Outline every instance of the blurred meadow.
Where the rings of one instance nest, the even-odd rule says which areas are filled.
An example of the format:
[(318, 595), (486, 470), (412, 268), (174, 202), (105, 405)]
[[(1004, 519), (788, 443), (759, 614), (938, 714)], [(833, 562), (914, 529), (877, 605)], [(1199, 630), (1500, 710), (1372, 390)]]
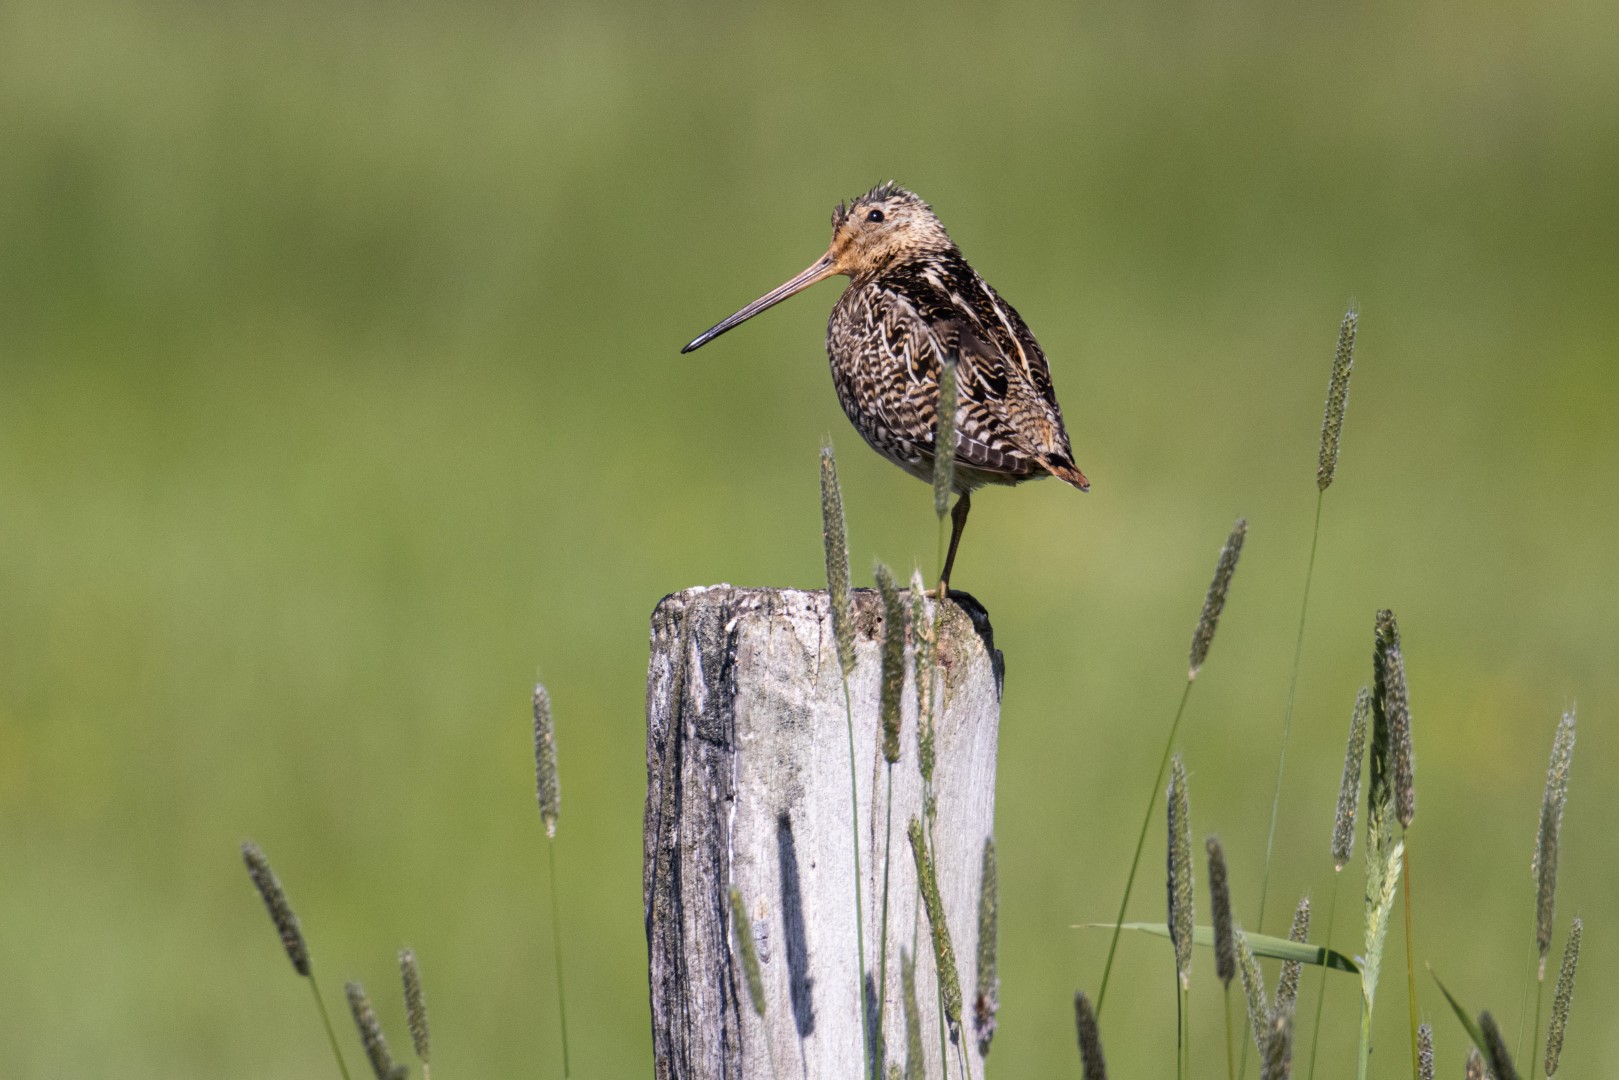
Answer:
[[(1516, 1031), (1534, 927), (1530, 857), (1553, 725), (1577, 701), (1582, 722), (1564, 834), (1558, 925), (1582, 913), (1586, 946), (1563, 1065), (1569, 1076), (1619, 1071), (1619, 864), (1612, 860), (1619, 660), (1619, 11), (1609, 2), (930, 4), (279, 4), (12, 0), (0, 7), (0, 1009), (0, 1074), (11, 1077), (335, 1076), (321, 1033), (240, 866), (239, 842), (261, 842), (303, 919), (329, 1003), (346, 977), (364, 978), (397, 1047), (406, 1048), (393, 955), (406, 942), (420, 955), (441, 1077), (560, 1076), (541, 825), (534, 804), (528, 692), (542, 678), (555, 699), (563, 791), (558, 846), (575, 1076), (635, 1076), (651, 1069), (640, 876), (646, 620), (661, 595), (695, 583), (821, 586), (816, 449), (829, 432), (840, 454), (857, 584), (874, 558), (936, 572), (930, 493), (864, 448), (837, 407), (823, 353), (824, 320), (840, 285), (824, 284), (687, 358), (679, 345), (820, 254), (832, 204), (892, 177), (931, 201), (969, 258), (1020, 310), (1045, 347), (1090, 495), (1051, 482), (979, 497), (954, 579), (987, 605), (1007, 660), (999, 798), (1002, 1012), (990, 1076), (1077, 1076), (1070, 996), (1098, 982), (1107, 935), (1068, 926), (1112, 917), (1210, 569), (1233, 517), (1251, 528), (1232, 598), (1183, 731), (1194, 834), (1223, 837), (1240, 917), (1252, 921), (1310, 529), (1320, 412), (1338, 321), (1352, 298), (1363, 316), (1338, 481), (1328, 494), (1265, 929), (1279, 933), (1299, 893), (1327, 896), (1332, 809), (1354, 691), (1369, 678), (1374, 610), (1399, 613), (1415, 718), (1418, 814), (1411, 836), (1417, 950), (1467, 1002)], [(1170, 944), (1126, 935), (1101, 1028), (1115, 1076), (1165, 1075)], [(1391, 940), (1378, 1013), (1376, 1075), (1401, 1076), (1407, 1059), (1403, 946)], [(1356, 993), (1334, 978), (1320, 1076), (1353, 1075)], [(1194, 968), (1193, 1054), (1215, 1075), (1221, 1011), (1206, 951)], [(1466, 1039), (1425, 974), (1417, 985), (1445, 1075), (1459, 1075)], [(1131, 915), (1162, 919), (1162, 828), (1155, 823)], [(1358, 952), (1358, 862), (1345, 883), (1335, 945)]]

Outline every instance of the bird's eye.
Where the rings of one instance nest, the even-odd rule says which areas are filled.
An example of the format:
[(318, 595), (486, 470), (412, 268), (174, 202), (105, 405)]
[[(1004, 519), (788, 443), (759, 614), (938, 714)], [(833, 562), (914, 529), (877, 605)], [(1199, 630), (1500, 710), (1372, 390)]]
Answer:
[(867, 214), (867, 221), (875, 223), (882, 223), (885, 219), (885, 215), (881, 210), (873, 209)]

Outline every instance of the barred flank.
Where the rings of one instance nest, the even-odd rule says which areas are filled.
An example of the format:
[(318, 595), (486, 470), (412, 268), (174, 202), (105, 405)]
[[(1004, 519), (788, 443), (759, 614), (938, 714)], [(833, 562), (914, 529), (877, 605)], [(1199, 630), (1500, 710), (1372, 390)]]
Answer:
[(934, 445), (934, 466), (933, 479), (936, 513), (941, 519), (949, 508), (950, 497), (954, 487), (954, 477), (956, 434), (956, 416), (958, 397), (957, 374), (957, 358), (952, 354), (946, 356), (941, 366), (936, 411), (936, 427)]

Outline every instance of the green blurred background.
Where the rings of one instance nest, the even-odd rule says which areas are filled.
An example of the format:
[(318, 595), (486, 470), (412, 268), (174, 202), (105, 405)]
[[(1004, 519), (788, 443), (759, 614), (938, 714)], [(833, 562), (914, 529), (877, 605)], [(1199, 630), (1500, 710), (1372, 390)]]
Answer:
[[(332, 1076), (321, 1034), (239, 865), (241, 839), (263, 843), (306, 924), (329, 998), (362, 976), (403, 1049), (393, 954), (406, 941), (421, 954), (442, 1077), (560, 1075), (540, 825), (534, 808), (527, 694), (540, 676), (556, 700), (564, 800), (559, 844), (575, 1076), (644, 1076), (650, 1067), (640, 876), (646, 618), (663, 593), (702, 582), (814, 586), (821, 581), (815, 453), (826, 432), (840, 450), (855, 561), (932, 568), (938, 539), (927, 490), (864, 449), (837, 408), (821, 350), (829, 284), (685, 359), (683, 341), (820, 254), (834, 202), (893, 177), (929, 198), (975, 265), (1019, 307), (1046, 347), (1090, 496), (1051, 483), (981, 496), (956, 577), (989, 607), (1008, 660), (999, 800), (1003, 1005), (991, 1076), (1074, 1076), (1070, 994), (1098, 982), (1106, 939), (1068, 924), (1111, 917), (1208, 574), (1233, 517), (1249, 517), (1250, 543), (1184, 733), (1197, 832), (1220, 831), (1251, 923), (1309, 535), (1320, 410), (1339, 315), (1356, 298), (1363, 326), (1339, 481), (1328, 494), (1267, 929), (1303, 890), (1329, 895), (1328, 833), (1350, 703), (1368, 672), (1374, 609), (1400, 614), (1416, 719), (1420, 810), (1412, 837), (1418, 955), (1515, 1034), (1532, 936), (1529, 861), (1552, 726), (1576, 700), (1583, 719), (1565, 835), (1559, 913), (1589, 922), (1564, 1069), (1591, 1077), (1619, 1067), (1612, 842), (1619, 607), (1615, 341), (1619, 341), (1619, 16), (1610, 2), (932, 4), (819, 6), (210, 4), (12, 1), (0, 6), (0, 1070), (6, 1077)], [(1168, 945), (1126, 938), (1103, 1029), (1116, 1076), (1164, 1075), (1173, 1054)], [(1391, 964), (1380, 1003), (1378, 1075), (1400, 1076), (1406, 1059), (1403, 965)], [(1351, 1075), (1355, 993), (1341, 978), (1330, 997), (1321, 1076)], [(1194, 1021), (1201, 1075), (1222, 1075), (1218, 1001), (1204, 955)], [(1419, 1006), (1436, 1023), (1443, 1074), (1459, 1075), (1464, 1037), (1424, 976)], [(1133, 912), (1161, 916), (1157, 827)], [(1336, 944), (1356, 949), (1358, 864), (1344, 888)]]

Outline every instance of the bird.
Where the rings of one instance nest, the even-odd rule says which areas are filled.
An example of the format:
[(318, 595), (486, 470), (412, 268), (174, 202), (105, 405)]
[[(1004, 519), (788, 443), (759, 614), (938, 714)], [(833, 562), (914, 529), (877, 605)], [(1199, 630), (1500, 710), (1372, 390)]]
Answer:
[(939, 582), (939, 596), (945, 596), (975, 489), (989, 484), (1012, 485), (1053, 475), (1084, 493), (1090, 482), (1076, 464), (1043, 350), (1019, 314), (966, 260), (931, 207), (914, 193), (889, 181), (832, 210), (832, 239), (826, 252), (803, 271), (703, 332), (680, 350), (687, 354), (788, 298), (828, 278), (841, 275), (851, 279), (827, 319), (827, 353), (839, 402), (857, 432), (877, 453), (924, 482), (933, 480), (940, 377), (945, 364), (954, 363), (957, 378), (951, 539)]

